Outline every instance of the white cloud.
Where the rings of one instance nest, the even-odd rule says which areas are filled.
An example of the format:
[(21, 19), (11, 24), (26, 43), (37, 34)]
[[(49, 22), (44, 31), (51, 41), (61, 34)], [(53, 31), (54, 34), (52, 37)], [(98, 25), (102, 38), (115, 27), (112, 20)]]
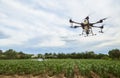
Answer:
[(6, 18), (7, 16), (7, 15), (1, 12), (0, 13), (0, 18)]
[[(93, 50), (98, 49), (103, 47), (114, 46), (112, 45), (120, 46), (119, 43), (120, 35), (119, 30), (120, 22), (119, 24), (120, 18), (119, 14), (120, 10), (119, 7), (118, 0), (114, 1), (115, 0), (69, 0), (63, 1), (65, 0), (56, 1), (58, 0), (49, 1), (29, 0), (28, 2), (23, 0), (1, 0), (0, 3), (0, 30), (1, 32), (10, 37), (5, 37), (4, 39), (0, 39), (0, 46), (5, 46), (3, 47), (12, 46), (18, 46), (24, 48), (23, 46), (32, 47), (42, 48), (45, 47), (52, 48), (61, 47), (67, 47), (71, 48), (75, 47), (82, 48), (82, 50)], [(93, 22), (100, 19), (104, 17), (110, 17), (105, 22), (104, 34), (97, 34), (96, 36), (92, 36), (88, 37), (78, 36), (79, 33), (81, 33), (80, 29), (70, 29), (69, 26), (69, 21), (68, 23), (69, 18), (72, 18), (77, 21), (82, 21), (88, 14), (92, 14), (90, 16), (91, 21)], [(98, 33), (97, 31), (94, 33)]]
[(34, 46), (37, 47), (62, 47), (66, 44), (65, 43), (63, 40), (62, 42), (60, 38), (59, 40), (58, 36), (57, 38), (53, 37), (50, 39), (49, 38), (44, 40), (38, 44)]

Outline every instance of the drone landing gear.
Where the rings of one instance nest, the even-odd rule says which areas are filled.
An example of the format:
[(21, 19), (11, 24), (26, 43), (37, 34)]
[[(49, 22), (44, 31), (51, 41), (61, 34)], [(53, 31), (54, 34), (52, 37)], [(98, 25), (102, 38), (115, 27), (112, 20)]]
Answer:
[[(83, 34), (79, 34), (79, 36), (85, 35)], [(89, 36), (87, 35), (83, 36), (85, 37)]]
[(102, 31), (102, 30), (98, 32), (100, 33), (105, 33)]
[(79, 34), (79, 36), (85, 35), (84, 36), (84, 37), (93, 36), (94, 36), (98, 34), (93, 34), (87, 35), (83, 34)]
[(80, 37), (82, 34), (79, 34)]
[(97, 34), (92, 34), (92, 36), (96, 35)]
[(93, 33), (92, 29), (92, 27), (90, 31), (91, 35), (92, 36), (97, 35)]

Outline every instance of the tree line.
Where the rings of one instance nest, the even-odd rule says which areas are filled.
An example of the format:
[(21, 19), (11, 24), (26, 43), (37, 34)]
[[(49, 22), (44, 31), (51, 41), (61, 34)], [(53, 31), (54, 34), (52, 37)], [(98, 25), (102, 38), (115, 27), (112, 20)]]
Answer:
[(34, 55), (30, 54), (26, 54), (22, 52), (23, 51), (18, 52), (12, 49), (8, 49), (10, 50), (6, 50), (4, 53), (1, 49), (0, 52), (0, 59), (27, 59), (32, 58), (30, 57)]
[(38, 54), (36, 56), (33, 54), (26, 54), (23, 52), (22, 51), (18, 52), (12, 49), (8, 49), (10, 50), (6, 50), (4, 53), (1, 49), (0, 52), (0, 59), (29, 59), (34, 58), (32, 59), (36, 58), (49, 59), (69, 59), (67, 58), (74, 59), (120, 59), (120, 50), (118, 49), (113, 49), (109, 51), (108, 50), (108, 54), (103, 54), (101, 53), (97, 54), (93, 51), (79, 52), (75, 53), (77, 52), (69, 53), (65, 54), (67, 53), (52, 53)]

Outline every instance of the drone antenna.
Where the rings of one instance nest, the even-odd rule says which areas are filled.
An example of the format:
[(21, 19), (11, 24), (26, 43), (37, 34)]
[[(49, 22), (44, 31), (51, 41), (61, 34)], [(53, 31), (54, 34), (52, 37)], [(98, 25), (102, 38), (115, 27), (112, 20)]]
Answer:
[(94, 14), (94, 12), (92, 12), (87, 15), (88, 17)]
[(90, 15), (89, 13), (85, 19), (89, 20), (89, 16), (90, 16), (94, 13), (90, 13)]

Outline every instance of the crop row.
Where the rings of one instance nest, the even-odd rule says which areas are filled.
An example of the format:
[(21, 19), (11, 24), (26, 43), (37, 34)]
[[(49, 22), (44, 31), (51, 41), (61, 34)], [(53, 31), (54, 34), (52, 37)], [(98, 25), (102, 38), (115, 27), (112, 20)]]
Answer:
[(51, 76), (54, 75), (61, 73), (63, 73), (64, 72), (66, 77), (72, 76), (74, 72), (75, 66), (79, 67), (77, 68), (81, 74), (81, 75), (90, 77), (90, 71), (92, 71), (96, 73), (102, 78), (107, 78), (109, 73), (110, 74), (111, 74), (119, 78), (120, 78), (120, 62), (118, 61), (101, 60), (87, 60), (71, 59), (51, 59), (49, 60), (42, 61), (32, 60), (0, 60), (0, 74), (8, 75), (15, 74), (22, 75), (26, 74), (30, 74), (37, 75), (46, 73)]

